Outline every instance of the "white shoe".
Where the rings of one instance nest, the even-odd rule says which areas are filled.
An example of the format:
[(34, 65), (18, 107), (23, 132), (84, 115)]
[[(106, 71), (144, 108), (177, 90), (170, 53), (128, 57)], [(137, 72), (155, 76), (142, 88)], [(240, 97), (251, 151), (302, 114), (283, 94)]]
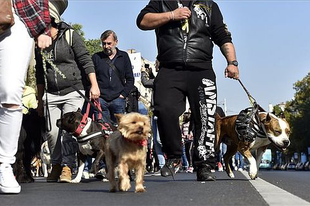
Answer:
[(89, 172), (85, 171), (83, 171), (82, 176), (82, 178), (87, 179), (91, 178), (90, 177)]
[(242, 168), (238, 168), (238, 171), (243, 171), (243, 169)]
[(1, 164), (0, 165), (0, 193), (20, 193), (21, 189), (21, 187), (16, 180), (14, 175), (13, 172), (12, 168), (10, 164), (3, 163)]

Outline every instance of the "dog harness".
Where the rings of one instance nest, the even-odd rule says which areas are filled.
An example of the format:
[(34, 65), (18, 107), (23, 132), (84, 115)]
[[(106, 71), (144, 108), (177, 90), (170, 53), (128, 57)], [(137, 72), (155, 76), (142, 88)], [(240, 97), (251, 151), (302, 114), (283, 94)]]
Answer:
[(258, 112), (259, 106), (256, 104), (253, 105), (255, 106), (247, 108), (241, 111), (237, 117), (235, 124), (235, 131), (237, 132), (239, 140), (241, 141), (248, 142), (253, 142), (258, 135), (259, 133), (259, 137), (266, 137), (265, 131), (259, 118)]
[[(87, 125), (88, 121), (92, 121), (91, 120), (88, 116), (89, 116), (90, 107), (90, 103), (88, 103), (86, 111), (82, 118), (81, 122), (80, 123), (76, 130), (73, 134), (73, 135), (77, 137), (81, 135), (82, 132), (86, 125)], [(98, 122), (101, 126), (102, 131), (103, 133), (108, 135), (112, 133), (113, 132), (109, 124), (103, 121), (102, 118), (101, 112), (99, 112), (98, 121), (96, 121), (94, 115), (93, 116), (92, 120)], [(100, 104), (98, 101), (94, 101), (95, 106), (100, 110), (98, 111), (102, 111), (101, 108)], [(90, 120), (87, 119), (89, 118)]]
[(127, 138), (125, 138), (122, 134), (122, 138), (123, 137), (125, 141), (136, 144), (140, 146), (147, 146), (147, 140), (146, 139), (142, 140), (136, 140), (138, 141), (131, 140)]

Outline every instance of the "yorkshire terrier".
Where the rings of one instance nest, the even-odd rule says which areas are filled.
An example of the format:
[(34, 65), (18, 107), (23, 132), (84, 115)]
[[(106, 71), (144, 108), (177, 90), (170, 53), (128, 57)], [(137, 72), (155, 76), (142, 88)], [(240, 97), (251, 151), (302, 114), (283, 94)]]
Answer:
[(117, 131), (113, 132), (107, 140), (106, 145), (106, 161), (108, 172), (108, 177), (110, 184), (110, 192), (116, 192), (117, 188), (115, 177), (115, 168), (118, 167), (119, 176), (118, 185), (120, 191), (128, 191), (131, 186), (128, 171), (134, 170), (135, 176), (135, 193), (146, 192), (146, 191), (143, 185), (143, 181), (146, 164), (147, 145), (147, 141), (150, 136), (150, 132), (151, 130), (149, 117), (142, 115), (138, 113), (133, 112), (126, 114), (115, 114), (117, 121), (119, 126)]

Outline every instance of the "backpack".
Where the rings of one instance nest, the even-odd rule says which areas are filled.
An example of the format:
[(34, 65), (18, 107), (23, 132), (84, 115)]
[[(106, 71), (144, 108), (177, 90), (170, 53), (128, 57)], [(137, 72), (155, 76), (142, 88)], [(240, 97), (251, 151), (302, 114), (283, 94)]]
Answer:
[(135, 85), (132, 90), (130, 92), (126, 99), (126, 109), (125, 107), (126, 113), (134, 112), (138, 112), (138, 100), (140, 96), (140, 93), (137, 87)]

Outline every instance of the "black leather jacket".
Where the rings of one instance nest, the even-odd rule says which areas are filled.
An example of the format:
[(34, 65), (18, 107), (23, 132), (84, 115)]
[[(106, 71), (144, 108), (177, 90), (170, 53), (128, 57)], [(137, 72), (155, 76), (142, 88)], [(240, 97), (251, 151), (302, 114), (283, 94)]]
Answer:
[[(221, 47), (224, 43), (231, 42), (231, 36), (223, 22), (223, 17), (216, 3), (209, 0), (201, 0), (199, 1), (191, 1), (190, 8), (192, 14), (189, 20), (189, 32), (185, 35), (181, 28), (183, 23), (180, 21), (171, 21), (164, 25), (156, 29), (158, 56), (157, 58), (160, 62), (162, 66), (171, 64), (178, 65), (189, 65), (197, 63), (200, 63), (204, 66), (199, 68), (208, 69), (213, 67), (211, 63), (213, 56), (213, 42)], [(141, 11), (137, 19), (137, 25), (139, 26), (143, 16), (147, 13), (159, 13), (172, 11), (178, 8), (176, 1), (150, 1), (148, 5)], [(184, 37), (184, 36), (187, 36), (187, 42)]]

